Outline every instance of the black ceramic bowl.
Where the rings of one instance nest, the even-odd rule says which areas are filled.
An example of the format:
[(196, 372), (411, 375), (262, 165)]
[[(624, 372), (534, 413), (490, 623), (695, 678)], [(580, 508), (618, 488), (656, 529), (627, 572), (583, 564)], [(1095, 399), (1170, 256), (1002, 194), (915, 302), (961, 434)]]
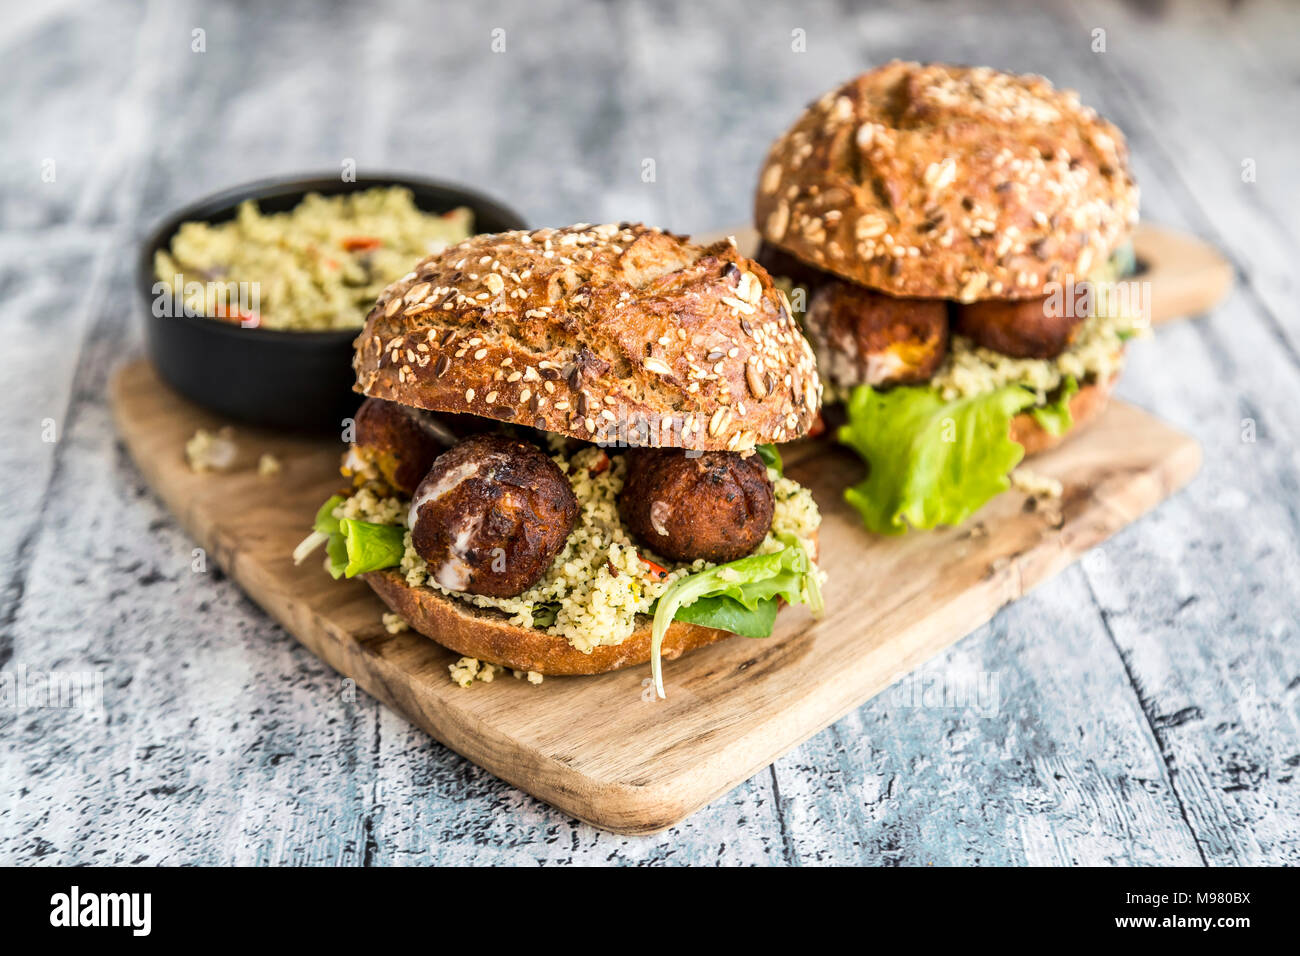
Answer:
[(265, 213), (291, 210), (310, 192), (333, 195), (383, 186), (403, 186), (411, 190), (418, 209), (438, 214), (464, 205), (473, 211), (475, 232), (495, 232), (525, 228), (524, 220), (511, 209), (469, 189), (412, 176), (373, 174), (345, 183), (336, 175), (269, 179), (227, 189), (178, 210), (154, 228), (141, 247), (137, 268), (137, 284), (144, 301), (147, 352), (162, 378), (184, 396), (213, 411), (242, 422), (269, 427), (318, 431), (340, 428), (341, 420), (355, 412), (360, 400), (352, 390), (352, 343), (360, 330), (305, 332), (247, 328), (218, 319), (174, 314), (155, 315), (154, 253), (168, 246), (182, 223), (190, 221), (220, 222), (232, 219), (240, 202), (254, 198)]

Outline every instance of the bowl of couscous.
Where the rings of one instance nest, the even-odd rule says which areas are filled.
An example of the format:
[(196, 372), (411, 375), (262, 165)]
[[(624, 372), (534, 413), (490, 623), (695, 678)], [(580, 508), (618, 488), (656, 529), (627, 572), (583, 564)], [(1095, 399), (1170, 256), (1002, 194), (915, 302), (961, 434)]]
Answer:
[(352, 343), (380, 292), (426, 256), (479, 233), (522, 229), (526, 222), (510, 208), (471, 190), (418, 177), (376, 174), (345, 181), (338, 175), (270, 179), (227, 189), (178, 210), (154, 228), (144, 242), (137, 265), (137, 283), (145, 302), (146, 350), (162, 378), (185, 397), (227, 417), (254, 425), (317, 431), (338, 429), (358, 404), (352, 388)]

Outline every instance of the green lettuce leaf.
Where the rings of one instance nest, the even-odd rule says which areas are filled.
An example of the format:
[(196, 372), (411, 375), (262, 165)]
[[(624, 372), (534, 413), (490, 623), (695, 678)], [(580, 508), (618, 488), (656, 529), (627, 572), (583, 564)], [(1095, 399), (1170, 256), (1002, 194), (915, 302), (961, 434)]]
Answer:
[(333, 516), (333, 511), (347, 500), (345, 496), (337, 494), (327, 500), (318, 511), (315, 517), (313, 527), (315, 531), (326, 534), (336, 534), (340, 532), (340, 521)]
[(1035, 404), (1035, 393), (1013, 384), (972, 398), (947, 401), (928, 387), (897, 387), (884, 393), (867, 386), (855, 387), (848, 404), (848, 422), (838, 430), (838, 440), (854, 449), (869, 465), (866, 479), (845, 491), (846, 500), (858, 510), (868, 528), (878, 534), (900, 534), (911, 528), (925, 529), (961, 523), (989, 500), (1009, 487), (1008, 473), (1022, 460), (1024, 448), (1009, 438), (1010, 423), (1016, 414)]
[(773, 604), (772, 610), (760, 612), (774, 616), (776, 597), (784, 598), (789, 604), (806, 603), (817, 617), (824, 609), (817, 572), (803, 543), (793, 534), (778, 535), (784, 547), (779, 551), (746, 557), (676, 580), (655, 603), (651, 648), (652, 673), (658, 697), (664, 698), (661, 651), (664, 633), (681, 612), (704, 599), (724, 597), (730, 599), (734, 606), (719, 604), (708, 605), (700, 610), (698, 624), (710, 617), (721, 622), (726, 617), (739, 626), (757, 636), (770, 636), (771, 628), (760, 634), (759, 607), (764, 603)]
[(533, 612), (532, 626), (536, 628), (548, 628), (555, 624), (561, 605), (556, 602), (547, 602), (534, 605)]
[(346, 542), (343, 534), (335, 532), (327, 537), (326, 551), (329, 562), (329, 572), (336, 580), (344, 575), (348, 562)]
[(773, 444), (760, 444), (756, 446), (756, 450), (766, 467), (775, 469), (779, 475), (783, 475), (783, 464), (778, 448)]
[(1106, 263), (1103, 270), (1103, 277), (1108, 281), (1116, 282), (1135, 275), (1138, 271), (1139, 265), (1132, 242), (1128, 241), (1116, 249)]
[[(401, 526), (370, 523), (354, 519), (341, 519), (339, 523), (347, 560), (343, 572), (348, 579), (358, 574), (399, 566), (404, 553), (404, 530)], [(331, 551), (331, 571), (333, 572), (333, 552)]]
[(720, 629), (749, 638), (765, 638), (772, 634), (779, 603), (774, 599), (759, 600), (752, 610), (732, 597), (719, 595), (715, 597), (705, 597), (686, 607), (679, 608), (674, 615), (674, 620)]
[(343, 495), (335, 495), (325, 502), (315, 516), (312, 533), (297, 545), (293, 553), (294, 565), (300, 564), (322, 545), (327, 545), (327, 553), (331, 559), (331, 572), (337, 578), (341, 572), (334, 573), (335, 556), (341, 544), (335, 546), (335, 551), (331, 552), (329, 546), (335, 536), (339, 534), (339, 521), (333, 517), (332, 511), (346, 500)]
[(404, 550), (404, 529), (397, 525), (382, 525), (351, 519), (337, 519), (332, 512), (347, 499), (342, 495), (334, 495), (324, 503), (315, 516), (312, 533), (298, 545), (294, 552), (294, 564), (299, 564), (324, 543), (326, 549), (329, 573), (336, 579), (400, 565)]
[(1052, 436), (1059, 437), (1067, 432), (1074, 424), (1069, 408), (1069, 399), (1080, 390), (1075, 376), (1067, 376), (1057, 390), (1055, 398), (1049, 401), (1046, 405), (1033, 408), (1031, 413), (1036, 422)]

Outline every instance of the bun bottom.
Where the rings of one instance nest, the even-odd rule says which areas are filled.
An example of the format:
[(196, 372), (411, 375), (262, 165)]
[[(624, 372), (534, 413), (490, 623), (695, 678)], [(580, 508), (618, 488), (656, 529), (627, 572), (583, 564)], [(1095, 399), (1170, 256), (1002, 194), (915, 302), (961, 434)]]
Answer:
[[(501, 612), (472, 605), (429, 588), (410, 588), (399, 571), (385, 570), (360, 575), (390, 609), (408, 622), (413, 629), (439, 644), (462, 655), (523, 671), (532, 671), (549, 676), (593, 675), (647, 663), (650, 659), (652, 617), (639, 615), (635, 631), (619, 645), (600, 645), (587, 654), (576, 649), (563, 637), (511, 624)], [(663, 640), (661, 652), (663, 660), (673, 660), (690, 651), (736, 635), (731, 632), (680, 621), (672, 621)], [(815, 536), (809, 543), (811, 556), (816, 560), (819, 545)]]
[(1101, 414), (1106, 407), (1118, 376), (1116, 375), (1103, 382), (1095, 382), (1083, 385), (1069, 400), (1068, 405), (1073, 424), (1063, 435), (1056, 436), (1044, 430), (1029, 412), (1021, 413), (1011, 420), (1010, 438), (1025, 448), (1025, 458), (1050, 450), (1071, 437)]
[[(522, 671), (532, 671), (551, 676), (598, 674), (649, 662), (652, 624), (650, 617), (639, 618), (636, 630), (619, 645), (600, 645), (587, 654), (577, 650), (564, 637), (510, 624), (503, 614), (492, 609), (479, 608), (429, 588), (410, 588), (400, 573), (387, 569), (362, 576), (390, 609), (404, 618), (415, 630), (456, 653)], [(730, 632), (674, 620), (663, 640), (662, 657), (670, 661), (689, 651), (735, 635)]]

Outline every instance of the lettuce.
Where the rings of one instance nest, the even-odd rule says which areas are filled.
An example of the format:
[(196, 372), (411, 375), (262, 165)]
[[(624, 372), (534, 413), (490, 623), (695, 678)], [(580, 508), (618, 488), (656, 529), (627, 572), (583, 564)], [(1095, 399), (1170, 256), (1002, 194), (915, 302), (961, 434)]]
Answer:
[(557, 618), (561, 605), (557, 602), (546, 602), (533, 605), (532, 627), (543, 629), (553, 626)]
[(332, 577), (337, 580), (345, 573), (348, 563), (348, 558), (346, 542), (342, 533), (336, 533), (329, 536), (326, 545), (326, 551), (329, 563), (328, 570)]
[(1059, 437), (1067, 432), (1074, 423), (1069, 408), (1069, 399), (1080, 390), (1075, 376), (1066, 376), (1056, 393), (1054, 398), (1045, 405), (1032, 408), (1031, 414), (1040, 427), (1054, 437)]
[(770, 637), (775, 616), (777, 599), (809, 605), (815, 617), (824, 609), (817, 572), (802, 542), (793, 535), (778, 535), (783, 546), (781, 550), (742, 558), (675, 581), (659, 598), (655, 604), (651, 646), (652, 675), (658, 697), (664, 697), (661, 654), (663, 637), (673, 620), (683, 620), (752, 637)]
[(340, 525), (346, 549), (347, 562), (343, 572), (346, 577), (350, 578), (356, 575), (400, 565), (405, 550), (404, 539), (404, 528), (398, 525), (377, 524), (351, 519), (341, 519)]
[(1128, 241), (1118, 247), (1100, 270), (1103, 281), (1117, 282), (1136, 275), (1140, 270), (1141, 266), (1137, 259), (1132, 241)]
[(329, 572), (335, 579), (345, 576), (349, 578), (362, 573), (398, 566), (404, 553), (404, 529), (397, 525), (383, 525), (351, 519), (334, 518), (333, 511), (347, 499), (341, 495), (335, 495), (325, 502), (317, 512), (313, 525), (313, 532), (298, 545), (294, 552), (294, 564), (299, 564), (324, 543), (329, 561)]
[(318, 511), (314, 520), (313, 527), (315, 531), (327, 534), (336, 534), (340, 532), (340, 519), (333, 517), (333, 511), (347, 500), (345, 496), (337, 494), (327, 500)]
[(742, 636), (753, 638), (763, 638), (771, 636), (778, 608), (778, 602), (774, 599), (759, 599), (752, 610), (735, 598), (721, 595), (713, 597), (705, 597), (688, 606), (679, 608), (672, 619), (723, 630)]
[(882, 393), (866, 385), (855, 388), (847, 405), (848, 421), (837, 433), (838, 440), (854, 449), (869, 465), (866, 479), (845, 491), (846, 500), (857, 509), (869, 530), (879, 534), (900, 534), (911, 528), (925, 529), (961, 523), (990, 499), (1009, 488), (1008, 473), (1020, 462), (1025, 450), (1009, 438), (1010, 421), (1019, 413), (1035, 404), (1036, 394), (1015, 384), (973, 397), (946, 401), (933, 389), (921, 386), (896, 388)]
[(775, 469), (779, 475), (783, 475), (783, 463), (777, 446), (773, 444), (760, 444), (756, 446), (756, 450), (766, 467)]

